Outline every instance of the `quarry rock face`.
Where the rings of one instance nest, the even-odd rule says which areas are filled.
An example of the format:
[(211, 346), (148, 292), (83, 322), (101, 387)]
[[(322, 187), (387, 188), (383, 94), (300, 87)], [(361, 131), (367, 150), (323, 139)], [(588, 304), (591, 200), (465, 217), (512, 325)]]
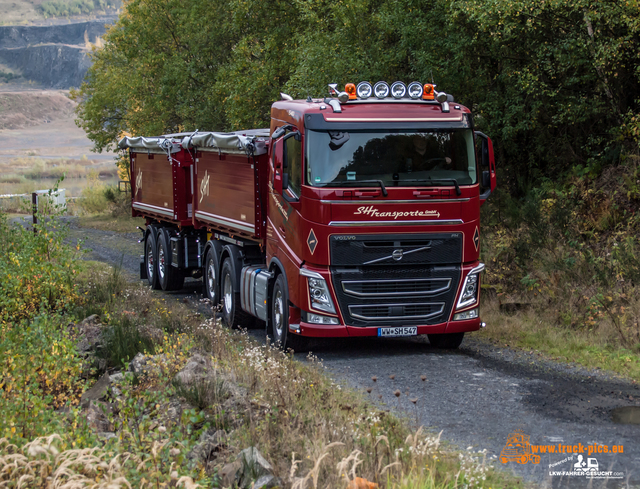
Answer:
[(35, 84), (42, 88), (67, 89), (80, 86), (91, 64), (87, 42), (96, 43), (97, 38), (102, 37), (111, 23), (115, 22), (115, 16), (101, 20), (44, 26), (40, 25), (28, 26), (0, 26), (0, 63), (13, 72), (22, 76), (21, 82)]
[(9, 49), (25, 47), (38, 44), (55, 44), (84, 45), (87, 40), (95, 44), (95, 38), (103, 36), (106, 30), (106, 26), (114, 22), (115, 18), (105, 18), (98, 20), (66, 24), (48, 25), (20, 26), (0, 26), (0, 49)]

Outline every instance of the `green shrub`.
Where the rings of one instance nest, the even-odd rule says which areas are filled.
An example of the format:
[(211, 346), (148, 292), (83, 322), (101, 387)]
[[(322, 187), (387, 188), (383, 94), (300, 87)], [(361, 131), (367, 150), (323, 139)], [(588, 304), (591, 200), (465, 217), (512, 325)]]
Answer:
[(100, 353), (102, 357), (106, 359), (109, 367), (122, 367), (139, 353), (154, 354), (154, 343), (151, 338), (141, 333), (137, 323), (130, 315), (125, 313), (111, 319), (103, 334), (105, 346)]
[(56, 217), (48, 219), (42, 216), (36, 232), (20, 225), (11, 225), (4, 214), (0, 213), (0, 245), (3, 251), (0, 256), (0, 328), (10, 329), (12, 325), (32, 318), (43, 313), (54, 313), (66, 310), (77, 298), (77, 291), (73, 280), (77, 272), (76, 252), (64, 243), (65, 228)]

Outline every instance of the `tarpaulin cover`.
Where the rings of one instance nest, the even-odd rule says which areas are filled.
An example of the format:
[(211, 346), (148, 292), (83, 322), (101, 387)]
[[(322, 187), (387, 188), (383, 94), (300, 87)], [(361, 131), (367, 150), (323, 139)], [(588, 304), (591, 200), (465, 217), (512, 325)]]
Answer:
[(202, 150), (217, 151), (223, 153), (248, 154), (252, 149), (255, 156), (267, 153), (266, 142), (270, 134), (269, 129), (255, 129), (228, 133), (212, 132), (205, 132), (170, 134), (159, 137), (153, 137), (149, 138), (139, 137), (134, 138), (126, 137), (121, 140), (118, 145), (120, 149), (133, 148), (133, 149), (160, 150), (166, 151), (162, 145), (168, 146), (167, 141), (171, 142), (172, 152), (175, 152), (174, 147), (179, 144), (186, 149), (196, 148)]

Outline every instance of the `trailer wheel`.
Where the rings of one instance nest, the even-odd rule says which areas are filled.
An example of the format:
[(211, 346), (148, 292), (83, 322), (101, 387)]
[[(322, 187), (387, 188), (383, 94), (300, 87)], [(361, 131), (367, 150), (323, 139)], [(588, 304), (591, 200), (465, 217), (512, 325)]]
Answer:
[(169, 244), (169, 236), (167, 230), (161, 229), (158, 234), (157, 253), (157, 261), (158, 281), (162, 290), (169, 291), (181, 289), (184, 282), (184, 277), (181, 272), (181, 271), (171, 265), (171, 250)]
[(429, 341), (431, 345), (436, 348), (443, 349), (457, 349), (463, 341), (464, 332), (459, 333), (437, 334), (428, 334)]
[(237, 290), (235, 284), (235, 275), (233, 272), (233, 267), (230, 256), (224, 260), (220, 276), (221, 278), (221, 291), (222, 313), (222, 318), (226, 326), (230, 328), (246, 327), (254, 323), (254, 317), (243, 310), (240, 305), (240, 294), (233, 291)]
[(210, 300), (213, 306), (217, 306), (220, 301), (219, 294), (219, 287), (218, 272), (219, 268), (215, 253), (211, 247), (206, 256), (204, 274), (204, 280), (206, 297)]
[(159, 289), (160, 285), (158, 279), (156, 253), (157, 248), (156, 244), (155, 227), (149, 226), (149, 231), (147, 234), (145, 241), (145, 265), (147, 273), (147, 279), (150, 286), (154, 289)]
[(276, 279), (273, 289), (272, 295), (271, 314), (271, 331), (274, 343), (284, 350), (290, 348), (297, 352), (308, 350), (308, 340), (298, 335), (289, 333), (289, 308), (288, 293), (284, 277), (281, 273)]

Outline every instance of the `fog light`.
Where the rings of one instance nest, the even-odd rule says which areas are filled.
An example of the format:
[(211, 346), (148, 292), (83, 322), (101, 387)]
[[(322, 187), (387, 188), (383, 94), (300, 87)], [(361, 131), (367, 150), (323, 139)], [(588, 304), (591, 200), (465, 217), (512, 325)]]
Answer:
[(453, 320), (456, 321), (464, 320), (475, 319), (479, 317), (479, 312), (478, 308), (476, 308), (471, 310), (455, 314)]
[(316, 324), (321, 324), (338, 325), (339, 323), (337, 318), (320, 315), (311, 313), (307, 313), (306, 316), (307, 316), (306, 321), (307, 323)]

